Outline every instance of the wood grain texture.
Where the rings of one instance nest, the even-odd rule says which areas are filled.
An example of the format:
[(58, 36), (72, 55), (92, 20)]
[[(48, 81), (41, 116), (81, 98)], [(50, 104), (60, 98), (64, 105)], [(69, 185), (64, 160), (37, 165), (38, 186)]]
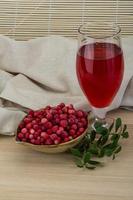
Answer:
[(133, 200), (133, 112), (126, 111), (122, 110), (114, 111), (108, 115), (115, 117), (116, 116), (121, 116), (124, 122), (128, 124), (130, 134), (130, 138), (126, 141), (123, 142), (123, 149), (115, 161), (109, 159), (105, 159), (106, 164), (104, 168), (99, 168), (93, 171), (78, 168), (74, 165), (72, 157), (68, 154), (48, 155), (30, 150), (26, 147), (16, 144), (13, 138), (8, 137), (0, 136), (0, 200), (69, 200)]

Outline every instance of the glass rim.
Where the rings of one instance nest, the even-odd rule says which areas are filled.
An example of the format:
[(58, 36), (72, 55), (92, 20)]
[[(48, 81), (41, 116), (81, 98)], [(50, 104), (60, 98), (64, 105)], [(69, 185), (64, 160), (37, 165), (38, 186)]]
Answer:
[[(79, 34), (92, 38), (100, 39), (109, 38), (116, 36), (120, 34), (121, 30), (120, 26), (116, 23), (108, 22), (86, 22), (79, 26), (78, 31)], [(107, 27), (111, 29), (109, 30), (113, 30), (114, 28), (114, 32), (111, 34), (106, 36), (100, 37), (96, 37), (89, 33), (89, 32), (90, 31), (86, 32), (83, 30), (82, 29), (86, 26), (90, 25), (90, 28), (91, 30), (91, 26), (94, 25), (95, 25), (96, 28), (96, 25), (101, 25), (101, 30), (102, 28), (102, 26), (106, 26)]]

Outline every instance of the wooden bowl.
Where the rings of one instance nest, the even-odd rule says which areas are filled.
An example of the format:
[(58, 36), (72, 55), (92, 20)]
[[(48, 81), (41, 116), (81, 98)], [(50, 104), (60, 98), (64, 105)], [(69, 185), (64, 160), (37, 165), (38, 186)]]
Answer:
[(76, 138), (71, 140), (71, 141), (55, 145), (35, 145), (25, 142), (19, 141), (17, 138), (17, 134), (16, 137), (16, 142), (19, 144), (23, 144), (21, 145), (27, 146), (32, 149), (37, 151), (46, 153), (53, 154), (64, 152), (77, 145), (83, 138), (86, 134), (87, 130), (86, 128), (86, 131), (80, 135), (80, 136)]

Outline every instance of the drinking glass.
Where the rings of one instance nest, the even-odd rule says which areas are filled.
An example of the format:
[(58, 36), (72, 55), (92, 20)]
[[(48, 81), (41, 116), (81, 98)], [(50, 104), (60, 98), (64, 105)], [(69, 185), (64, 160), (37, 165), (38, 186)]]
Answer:
[(91, 23), (86, 23), (80, 26), (78, 30), (78, 48), (76, 64), (76, 70), (79, 83), (82, 90), (88, 100), (95, 118), (94, 122), (98, 121), (104, 125), (102, 126), (107, 126), (106, 118), (105, 117), (107, 108), (111, 103), (118, 91), (120, 87), (123, 77), (124, 69), (124, 65), (123, 52), (121, 46), (120, 34), (121, 30), (117, 24), (111, 23), (105, 23), (89, 22)]

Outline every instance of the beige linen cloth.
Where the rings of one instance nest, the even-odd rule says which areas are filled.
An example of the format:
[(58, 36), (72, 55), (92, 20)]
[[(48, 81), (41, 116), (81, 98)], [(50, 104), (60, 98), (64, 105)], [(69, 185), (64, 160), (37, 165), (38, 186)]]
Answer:
[[(25, 115), (24, 108), (39, 109), (49, 104), (54, 105), (61, 102), (72, 103), (78, 108), (89, 110), (90, 108), (87, 101), (80, 88), (78, 83), (75, 71), (75, 63), (77, 47), (77, 40), (67, 38), (59, 36), (53, 36), (35, 39), (27, 41), (16, 41), (4, 36), (0, 36), (0, 133), (3, 134), (12, 135), (16, 130), (19, 123)], [(121, 105), (128, 108), (133, 108), (133, 38), (129, 37), (122, 40), (125, 59), (125, 69), (124, 78), (120, 89), (111, 105), (107, 110), (115, 109)]]

